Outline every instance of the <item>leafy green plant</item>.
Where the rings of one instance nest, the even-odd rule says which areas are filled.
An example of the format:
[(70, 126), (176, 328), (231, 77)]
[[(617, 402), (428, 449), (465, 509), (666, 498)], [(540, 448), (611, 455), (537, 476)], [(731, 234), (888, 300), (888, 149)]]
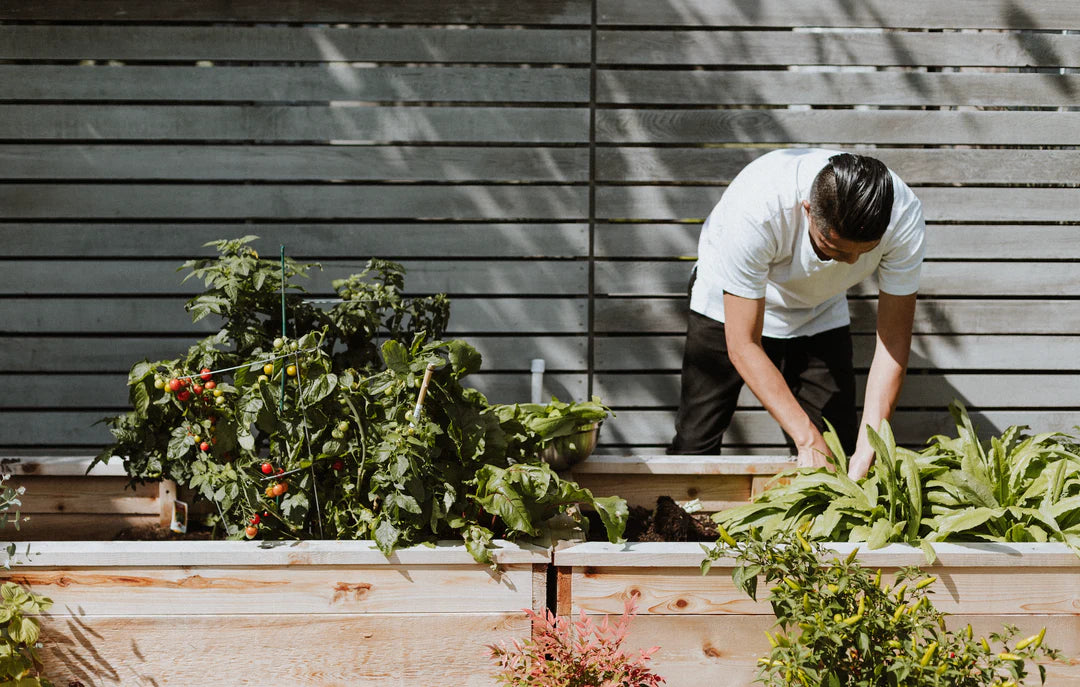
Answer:
[(36, 618), (32, 617), (48, 610), (53, 604), (49, 598), (31, 593), (14, 582), (4, 582), (0, 587), (0, 685), (10, 685), (14, 687), (51, 687), (52, 683), (40, 675), (41, 664), (36, 649), (40, 633), (40, 627)]
[[(577, 503), (605, 513), (610, 538), (618, 540), (627, 517), (624, 501), (597, 498), (538, 465), (503, 429), (497, 411), (482, 394), (461, 382), (481, 368), (481, 355), (464, 341), (438, 341), (450, 313), (446, 297), (403, 299), (404, 274), (400, 265), (373, 259), (362, 274), (333, 282), (341, 301), (325, 311), (304, 300), (294, 279), (305, 276), (309, 265), (260, 259), (246, 238), (214, 242), (221, 256), (184, 265), (209, 288), (187, 304), (195, 319), (213, 315), (222, 318), (222, 330), (194, 344), (180, 359), (135, 363), (128, 378), (133, 411), (107, 421), (116, 440), (96, 460), (119, 456), (133, 481), (170, 478), (215, 506), (210, 521), (231, 538), (370, 538), (387, 554), (396, 547), (460, 536), (478, 560), (491, 563), (489, 548), (492, 538), (535, 536), (546, 529), (545, 520)], [(432, 370), (421, 413), (418, 399), (428, 368)]]
[(553, 397), (552, 402), (546, 405), (529, 403), (500, 406), (497, 411), (501, 423), (512, 426), (518, 430), (518, 440), (525, 446), (525, 450), (538, 451), (548, 442), (554, 439), (571, 435), (584, 427), (603, 421), (613, 412), (602, 403), (599, 397), (593, 396), (589, 402), (571, 403), (562, 402)]
[(923, 547), (929, 562), (934, 560), (932, 541), (1061, 541), (1080, 550), (1080, 454), (1074, 438), (1060, 432), (1029, 436), (1023, 427), (1010, 427), (999, 437), (980, 442), (964, 406), (955, 400), (949, 407), (957, 427), (957, 438), (935, 436), (927, 448), (919, 452), (898, 446), (886, 421), (878, 432), (867, 428), (877, 458), (868, 476), (858, 481), (849, 479), (843, 467), (847, 460), (833, 432), (826, 433), (837, 469), (797, 469), (778, 476), (791, 481), (765, 490), (754, 502), (716, 514), (713, 518), (734, 535), (758, 528), (767, 535), (811, 522), (806, 538), (819, 540), (865, 542), (874, 549), (891, 542), (904, 542)]
[(511, 647), (503, 643), (488, 647), (499, 669), (495, 679), (504, 687), (657, 687), (666, 681), (649, 670), (646, 664), (659, 647), (642, 650), (636, 657), (620, 649), (636, 611), (634, 599), (626, 600), (624, 613), (612, 624), (607, 616), (598, 627), (582, 610), (579, 621), (558, 617), (546, 609), (542, 616), (529, 609), (524, 611), (533, 622), (533, 636), (523, 641), (515, 641)]
[[(970, 625), (956, 631), (947, 629), (944, 614), (935, 608), (930, 598), (936, 578), (925, 576), (916, 566), (898, 570), (893, 587), (883, 580), (880, 570), (873, 574), (856, 561), (857, 548), (843, 560), (833, 556), (827, 564), (824, 547), (807, 541), (800, 532), (785, 531), (767, 536), (753, 528), (737, 540), (724, 530), (716, 546), (706, 549), (703, 573), (719, 558), (736, 558), (733, 581), (756, 601), (759, 576), (771, 585), (767, 599), (776, 613), (778, 632), (766, 633), (772, 650), (759, 660), (758, 683), (769, 685), (828, 687), (952, 687), (1015, 686), (1027, 676), (1027, 660), (1060, 658), (1059, 652), (1043, 646), (1044, 631), (1016, 642), (1018, 628), (1006, 626), (1003, 632), (976, 639)], [(1045, 683), (1045, 666), (1037, 665), (1041, 682)]]

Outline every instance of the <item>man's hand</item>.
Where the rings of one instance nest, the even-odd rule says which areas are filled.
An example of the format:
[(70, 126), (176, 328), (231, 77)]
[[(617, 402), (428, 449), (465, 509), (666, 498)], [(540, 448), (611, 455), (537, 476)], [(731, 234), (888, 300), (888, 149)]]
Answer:
[(851, 479), (857, 480), (865, 477), (873, 463), (875, 456), (873, 449), (866, 447), (860, 446), (850, 458), (848, 464), (848, 475)]
[(815, 430), (813, 439), (811, 443), (806, 445), (797, 447), (798, 452), (797, 457), (797, 467), (801, 468), (806, 467), (831, 467), (831, 463), (828, 460), (831, 454), (821, 434)]

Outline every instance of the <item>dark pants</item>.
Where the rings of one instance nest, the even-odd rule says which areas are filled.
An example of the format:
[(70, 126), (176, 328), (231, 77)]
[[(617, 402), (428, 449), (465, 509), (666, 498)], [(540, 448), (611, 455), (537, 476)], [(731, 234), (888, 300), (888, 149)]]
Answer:
[[(682, 391), (676, 423), (676, 434), (668, 450), (670, 454), (716, 455), (720, 453), (724, 433), (729, 427), (739, 394), (744, 383), (728, 356), (723, 324), (690, 310), (682, 371)], [(855, 389), (850, 328), (846, 326), (811, 336), (786, 339), (762, 338), (764, 351), (782, 374), (800, 405), (821, 432), (826, 430), (823, 418), (827, 418), (836, 430), (844, 449), (849, 455), (854, 451), (858, 428), (855, 405)], [(788, 436), (788, 445), (794, 447)]]

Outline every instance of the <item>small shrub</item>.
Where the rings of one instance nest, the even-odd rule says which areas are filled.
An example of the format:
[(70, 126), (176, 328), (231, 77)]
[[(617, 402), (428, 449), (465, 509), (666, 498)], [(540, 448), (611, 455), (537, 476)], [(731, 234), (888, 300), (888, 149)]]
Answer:
[(530, 610), (525, 611), (533, 622), (533, 638), (516, 642), (510, 648), (503, 643), (487, 647), (499, 668), (496, 678), (503, 687), (657, 687), (665, 681), (645, 665), (659, 647), (642, 650), (636, 655), (627, 654), (621, 648), (636, 610), (634, 600), (628, 600), (623, 614), (612, 624), (607, 616), (598, 627), (582, 612), (578, 621), (558, 617), (546, 610), (542, 616)]

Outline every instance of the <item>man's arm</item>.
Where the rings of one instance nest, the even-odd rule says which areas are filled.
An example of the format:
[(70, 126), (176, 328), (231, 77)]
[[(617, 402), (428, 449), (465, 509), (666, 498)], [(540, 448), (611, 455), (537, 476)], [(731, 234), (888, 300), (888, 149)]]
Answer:
[(780, 372), (766, 354), (761, 342), (764, 313), (764, 299), (749, 299), (724, 292), (725, 338), (730, 359), (743, 380), (785, 432), (793, 439), (798, 450), (798, 466), (803, 467), (828, 465), (824, 457), (830, 453), (821, 434), (798, 403)]
[(880, 292), (878, 302), (877, 329), (876, 344), (866, 387), (863, 414), (855, 453), (850, 460), (848, 474), (853, 478), (864, 477), (874, 459), (874, 452), (868, 441), (866, 429), (867, 424), (877, 430), (883, 419), (891, 419), (905, 376), (909, 358), (916, 301), (916, 294), (898, 296)]

